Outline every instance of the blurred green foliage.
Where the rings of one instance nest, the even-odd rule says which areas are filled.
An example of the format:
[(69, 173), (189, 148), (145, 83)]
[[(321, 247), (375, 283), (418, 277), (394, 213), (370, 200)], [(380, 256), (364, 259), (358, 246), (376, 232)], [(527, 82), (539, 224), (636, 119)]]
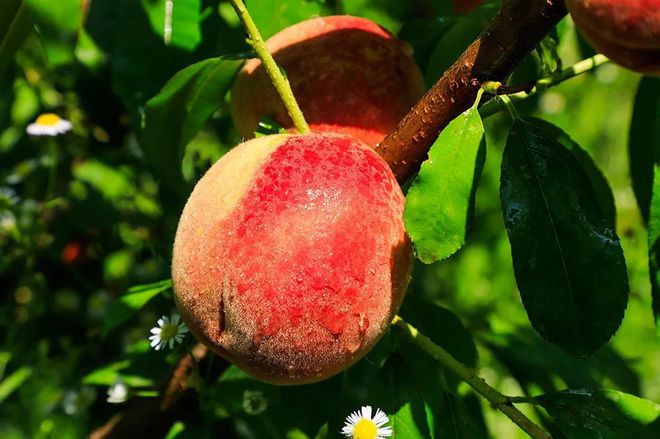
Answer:
[[(175, 311), (168, 280), (172, 240), (182, 205), (193, 184), (209, 166), (239, 140), (228, 116), (225, 91), (241, 56), (248, 51), (241, 28), (227, 1), (176, 0), (170, 44), (164, 44), (164, 0), (59, 0), (6, 0), (0, 4), (0, 289), (0, 438), (81, 438), (129, 407), (144, 403), (167, 376), (173, 365), (194, 343), (191, 336), (172, 352), (154, 352), (146, 339), (159, 316)], [(510, 119), (502, 113), (485, 120), (488, 153), (476, 198), (476, 213), (466, 245), (449, 259), (432, 265), (417, 264), (402, 315), (469, 366), (478, 366), (488, 382), (505, 394), (534, 396), (569, 388), (606, 388), (660, 401), (660, 345), (651, 311), (646, 229), (635, 201), (628, 169), (627, 142), (638, 76), (610, 64), (526, 100), (518, 109), (523, 115), (540, 117), (563, 129), (592, 157), (612, 187), (617, 211), (617, 226), (628, 268), (630, 296), (623, 323), (611, 342), (588, 359), (579, 359), (542, 340), (531, 328), (517, 290), (499, 198), (500, 165)], [(159, 424), (168, 437), (316, 438), (336, 437), (346, 415), (363, 404), (377, 405), (387, 411), (403, 437), (513, 437), (524, 437), (521, 431), (452, 376), (446, 375), (423, 353), (402, 341), (392, 330), (366, 358), (339, 376), (315, 385), (287, 388), (262, 384), (219, 358), (200, 362), (191, 382), (198, 394)], [(428, 81), (433, 82), (478, 32), (495, 6), (487, 6), (467, 16), (454, 16), (446, 1), (253, 0), (246, 2), (265, 37), (313, 15), (345, 13), (368, 17), (405, 38), (412, 46)], [(159, 99), (169, 100), (169, 85), (192, 76), (212, 77), (216, 88), (194, 88), (204, 94), (203, 109), (191, 115), (186, 92), (176, 109), (159, 107)], [(556, 49), (565, 67), (588, 55), (569, 18), (558, 25)], [(25, 127), (43, 112), (54, 112), (73, 123), (73, 132), (54, 138), (29, 137)], [(554, 45), (547, 41), (544, 48), (524, 62), (512, 79), (516, 85), (552, 72)], [(130, 387), (134, 399), (126, 405), (108, 405), (105, 392), (119, 379)], [(542, 409), (524, 405), (522, 411), (560, 435)], [(175, 144), (177, 154), (159, 146)], [(635, 411), (633, 399), (620, 401)], [(179, 137), (157, 136), (177, 130)]]

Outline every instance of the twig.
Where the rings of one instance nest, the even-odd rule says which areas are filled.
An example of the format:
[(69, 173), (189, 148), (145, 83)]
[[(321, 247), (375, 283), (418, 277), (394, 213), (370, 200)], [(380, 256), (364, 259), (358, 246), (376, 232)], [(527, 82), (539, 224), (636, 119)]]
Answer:
[(402, 330), (403, 334), (414, 342), (418, 346), (430, 355), (444, 367), (452, 372), (468, 384), (477, 392), (485, 398), (496, 408), (507, 416), (531, 437), (535, 439), (551, 439), (550, 434), (545, 431), (528, 418), (512, 404), (512, 398), (508, 398), (487, 384), (484, 379), (475, 374), (472, 370), (458, 361), (444, 349), (434, 343), (415, 328), (406, 322), (401, 317), (397, 316), (393, 319), (392, 324)]
[(309, 127), (297, 102), (291, 89), (288, 79), (284, 76), (275, 62), (249, 13), (242, 0), (231, 0), (231, 3), (248, 35), (247, 43), (253, 48), (262, 62), (268, 75), (281, 98), (286, 109), (296, 129), (301, 133), (305, 133), (310, 131)]
[(481, 85), (487, 81), (496, 81), (503, 82), (528, 53), (532, 51), (545, 36), (567, 13), (563, 0), (509, 0), (504, 2), (498, 14), (461, 56), (443, 75), (429, 91), (413, 108), (392, 132), (376, 147), (376, 151), (387, 161), (399, 181), (403, 183), (416, 172), (427, 156), (428, 151), (442, 129), (452, 120), (471, 106)]
[[(496, 94), (507, 94), (514, 103), (526, 99), (531, 96), (544, 90), (562, 83), (567, 80), (593, 70), (599, 66), (610, 60), (600, 53), (595, 56), (585, 59), (558, 73), (538, 80), (529, 90), (513, 93), (507, 93), (506, 87), (500, 87)], [(502, 102), (498, 100), (492, 100), (480, 108), (480, 113), (482, 117), (488, 117), (501, 111), (505, 108)]]

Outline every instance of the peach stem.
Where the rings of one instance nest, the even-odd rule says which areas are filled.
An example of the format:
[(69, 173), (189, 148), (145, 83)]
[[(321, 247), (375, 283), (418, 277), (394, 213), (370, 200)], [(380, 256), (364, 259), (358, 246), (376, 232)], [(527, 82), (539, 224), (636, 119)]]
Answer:
[(445, 368), (451, 371), (473, 388), (478, 393), (488, 400), (493, 406), (508, 417), (531, 437), (535, 439), (551, 439), (550, 435), (522, 413), (513, 404), (513, 400), (505, 396), (489, 385), (471, 369), (458, 361), (451, 354), (422, 334), (414, 327), (406, 322), (400, 316), (395, 316), (391, 324), (397, 326), (410, 340), (427, 353)]
[(306, 133), (310, 131), (309, 127), (291, 89), (288, 79), (283, 75), (269, 51), (261, 35), (242, 0), (231, 0), (231, 3), (248, 35), (247, 42), (255, 51), (262, 62), (268, 75), (281, 98), (286, 109), (296, 129), (301, 133)]

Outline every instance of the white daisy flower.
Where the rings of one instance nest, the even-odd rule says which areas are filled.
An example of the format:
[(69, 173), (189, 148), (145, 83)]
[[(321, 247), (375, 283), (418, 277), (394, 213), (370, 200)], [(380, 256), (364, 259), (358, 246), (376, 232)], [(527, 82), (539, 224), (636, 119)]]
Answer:
[(346, 418), (345, 425), (342, 429), (342, 433), (348, 438), (357, 439), (383, 439), (392, 436), (392, 427), (382, 427), (390, 421), (385, 413), (377, 407), (375, 415), (372, 419), (372, 406), (362, 406), (361, 409), (352, 413)]
[(169, 348), (172, 349), (175, 343), (181, 343), (188, 330), (184, 323), (180, 323), (180, 316), (174, 313), (171, 317), (163, 316), (158, 320), (158, 326), (151, 329), (150, 331), (152, 335), (149, 338), (151, 346), (157, 351), (162, 349), (169, 344)]
[(35, 122), (29, 125), (26, 130), (28, 134), (36, 136), (55, 136), (66, 133), (72, 129), (72, 123), (69, 121), (61, 118), (57, 115), (52, 113), (46, 113), (39, 115)]
[(128, 398), (129, 394), (129, 387), (120, 380), (117, 380), (113, 385), (108, 388), (106, 402), (113, 404), (120, 404), (125, 402)]

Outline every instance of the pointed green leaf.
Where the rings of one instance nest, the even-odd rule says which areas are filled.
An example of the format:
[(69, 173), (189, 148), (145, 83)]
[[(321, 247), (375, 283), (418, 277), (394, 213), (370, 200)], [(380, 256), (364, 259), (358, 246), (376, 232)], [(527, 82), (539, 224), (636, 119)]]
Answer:
[(503, 156), (500, 193), (505, 222), (510, 241), (515, 275), (525, 308), (533, 327), (545, 338), (573, 354), (583, 356), (592, 354), (609, 340), (621, 323), (628, 298), (628, 280), (623, 252), (613, 225), (602, 211), (588, 175), (580, 164), (562, 144), (532, 122), (516, 121), (511, 129)]
[(633, 189), (642, 215), (648, 222), (653, 182), (653, 167), (660, 164), (660, 111), (660, 77), (643, 77), (640, 82), (635, 99), (630, 129), (628, 149), (629, 149), (630, 171)]
[(111, 307), (105, 320), (103, 326), (103, 334), (106, 335), (113, 329), (126, 321), (151, 300), (159, 294), (170, 289), (173, 286), (170, 279), (153, 283), (137, 286), (130, 288), (127, 293), (119, 297)]
[(4, 71), (14, 59), (14, 55), (27, 36), (32, 26), (32, 21), (25, 0), (7, 0), (0, 5), (0, 77), (2, 77)]
[(660, 437), (660, 405), (648, 400), (642, 399), (635, 396), (614, 390), (597, 389), (595, 390), (568, 390), (547, 394), (536, 398), (539, 402), (548, 412), (563, 433), (569, 438), (620, 439), (624, 438), (647, 439)]
[(403, 356), (394, 353), (388, 360), (379, 374), (375, 389), (370, 394), (371, 404), (382, 409), (388, 415), (393, 432), (393, 436), (402, 439), (419, 439), (431, 437), (432, 410), (424, 400), (420, 389), (415, 382), (415, 375), (407, 365)]
[(33, 369), (27, 366), (23, 366), (13, 372), (4, 379), (0, 384), (0, 405), (15, 391), (23, 385), (23, 383), (31, 377), (33, 373)]
[(423, 263), (431, 263), (449, 257), (465, 243), (470, 220), (473, 213), (474, 195), (485, 157), (485, 146), (483, 124), (476, 108), (471, 108), (452, 121), (440, 134), (430, 151), (428, 160), (423, 163), (421, 169), (408, 193), (404, 217), (406, 228), (414, 244), (417, 256)]
[(660, 334), (660, 165), (656, 165), (654, 174), (653, 195), (650, 209), (649, 226), (649, 266), (652, 294), (652, 307), (658, 333)]
[(607, 218), (612, 224), (616, 224), (616, 210), (614, 196), (607, 180), (604, 175), (587, 152), (583, 149), (565, 132), (560, 128), (544, 120), (535, 118), (531, 118), (532, 122), (552, 137), (570, 151), (583, 168), (590, 180), (600, 206)]
[(179, 186), (182, 179), (181, 164), (185, 147), (205, 122), (220, 106), (232, 78), (241, 62), (220, 57), (205, 60), (185, 68), (172, 77), (158, 94), (148, 102), (145, 111), (144, 126), (140, 136), (141, 145), (148, 163), (173, 186)]

